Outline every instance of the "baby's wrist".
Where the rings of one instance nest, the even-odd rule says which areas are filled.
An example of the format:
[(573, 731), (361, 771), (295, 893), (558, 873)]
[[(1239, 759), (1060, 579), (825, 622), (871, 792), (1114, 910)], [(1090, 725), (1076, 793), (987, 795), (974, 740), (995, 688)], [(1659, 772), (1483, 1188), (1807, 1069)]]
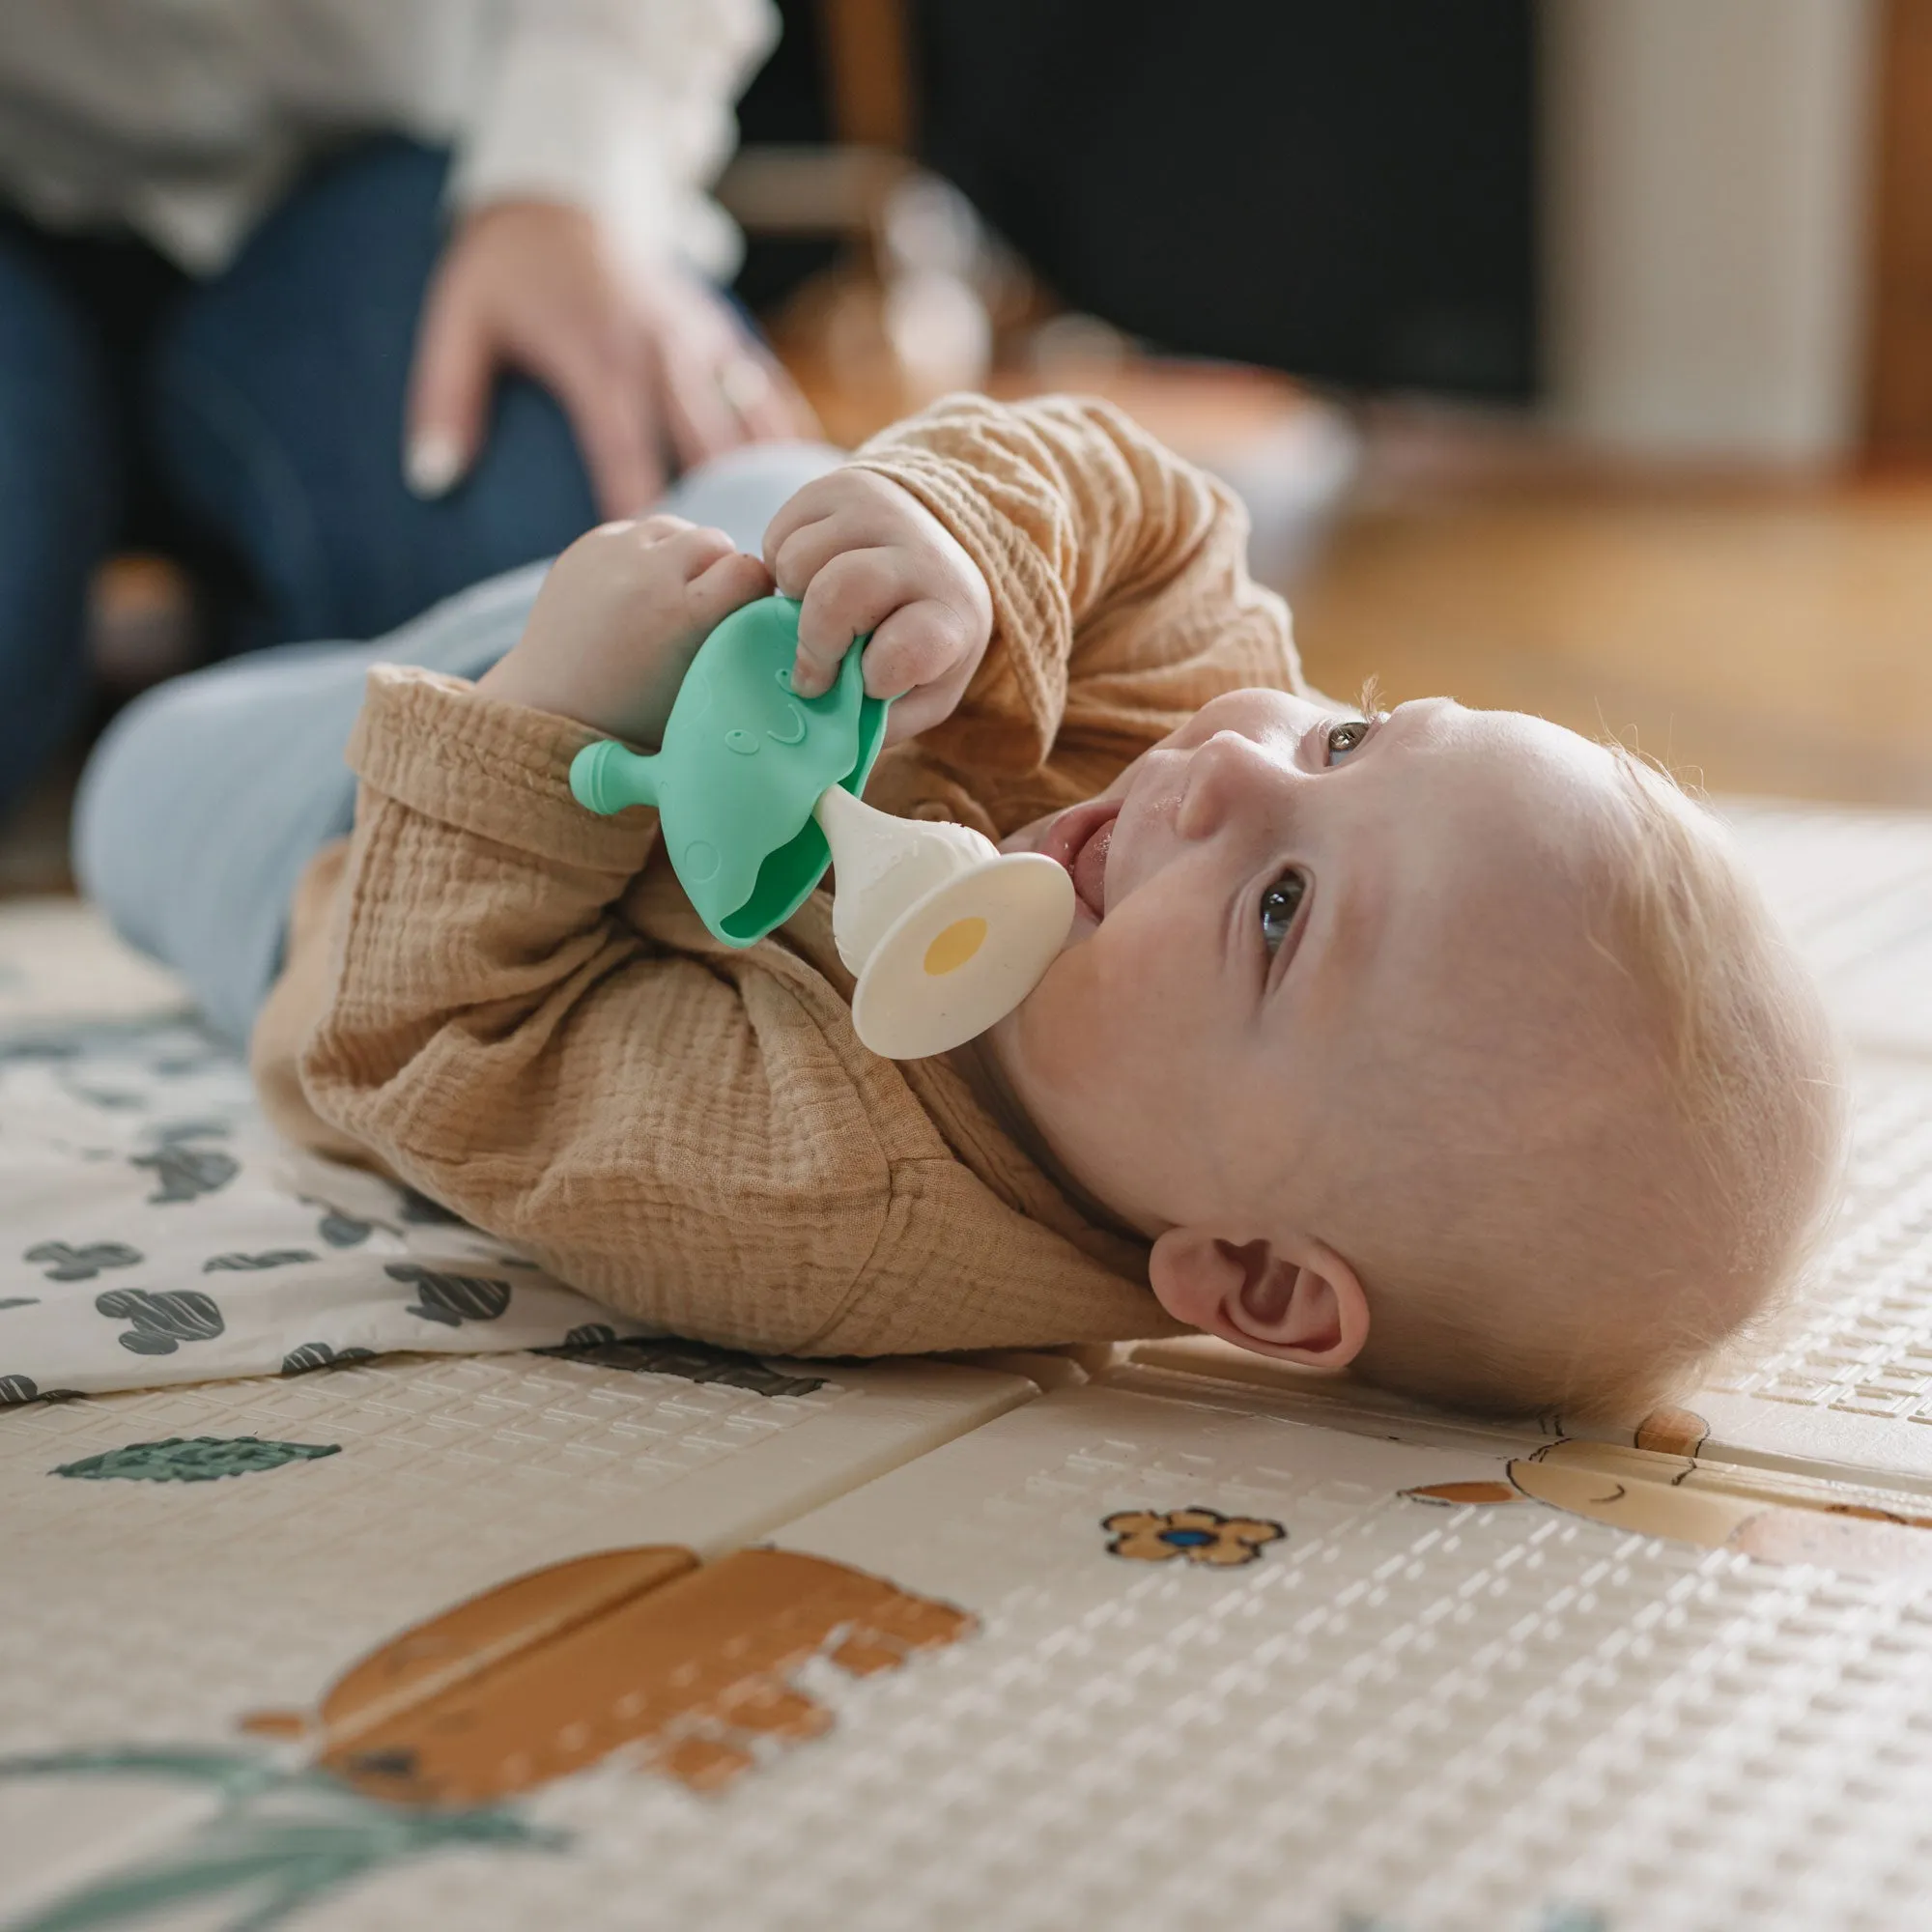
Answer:
[(538, 653), (522, 656), (514, 649), (475, 681), (479, 695), (548, 716), (565, 719), (602, 736), (619, 737), (645, 749), (655, 749), (661, 738), (669, 707), (632, 697), (620, 702), (616, 694), (595, 689), (593, 682), (578, 678)]
[(569, 693), (558, 691), (555, 675), (533, 662), (518, 647), (511, 650), (475, 680), (476, 692), (494, 699), (554, 715), (574, 717), (576, 713), (568, 707)]

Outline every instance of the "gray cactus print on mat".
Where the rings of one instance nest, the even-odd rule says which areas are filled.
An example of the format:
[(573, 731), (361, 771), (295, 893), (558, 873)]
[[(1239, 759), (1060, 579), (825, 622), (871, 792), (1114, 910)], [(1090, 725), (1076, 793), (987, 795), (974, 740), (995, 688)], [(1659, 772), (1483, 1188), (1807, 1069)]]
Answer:
[(619, 1339), (608, 1323), (586, 1323), (571, 1330), (562, 1344), (534, 1350), (533, 1353), (610, 1369), (668, 1375), (697, 1383), (716, 1383), (766, 1397), (810, 1395), (827, 1385), (824, 1378), (792, 1376), (771, 1368), (756, 1357), (734, 1350), (682, 1340), (647, 1337)]
[(412, 1225), (464, 1225), (461, 1216), (414, 1188), (404, 1185), (399, 1190), (401, 1197), (399, 1210), (402, 1222)]
[(77, 1040), (62, 1039), (27, 1039), (0, 1043), (0, 1064), (44, 1064), (70, 1061), (79, 1056), (83, 1048)]
[(109, 1319), (129, 1321), (133, 1326), (118, 1338), (124, 1349), (142, 1355), (171, 1354), (185, 1342), (210, 1340), (223, 1333), (224, 1320), (213, 1298), (194, 1291), (151, 1291), (129, 1289), (105, 1292), (95, 1299), (96, 1311)]
[(187, 1202), (221, 1189), (241, 1172), (239, 1162), (227, 1152), (176, 1142), (146, 1154), (129, 1156), (131, 1166), (153, 1171), (158, 1185), (147, 1198), (151, 1204), (159, 1205)]
[(22, 1406), (36, 1402), (51, 1404), (82, 1399), (80, 1391), (63, 1388), (42, 1390), (31, 1377), (19, 1374), (0, 1375), (0, 1407)]
[(440, 1324), (456, 1327), (466, 1321), (495, 1321), (509, 1307), (513, 1292), (511, 1284), (502, 1280), (443, 1272), (413, 1264), (388, 1264), (384, 1270), (392, 1279), (414, 1286), (417, 1299), (410, 1304), (406, 1312)]
[(120, 1242), (95, 1242), (77, 1248), (62, 1240), (43, 1241), (24, 1251), (23, 1261), (42, 1266), (49, 1281), (71, 1282), (92, 1279), (106, 1269), (139, 1265), (145, 1258), (139, 1250)]
[[(0, 1404), (10, 1408), (78, 1389), (94, 1394), (235, 1376), (293, 1375), (369, 1363), (390, 1351), (497, 1352), (552, 1344), (599, 1316), (597, 1307), (423, 1193), (283, 1145), (265, 1126), (242, 1059), (185, 1022), (170, 1019), (76, 1025), (32, 1041), (0, 1040), (0, 1145), (27, 1154), (9, 1246), (0, 1249)], [(140, 1104), (101, 1106), (101, 1094), (127, 1095)]]
[(374, 1230), (374, 1224), (349, 1215), (320, 1201), (308, 1200), (305, 1196), (306, 1205), (324, 1209), (316, 1225), (317, 1236), (331, 1248), (340, 1249), (357, 1246), (366, 1240)]
[(330, 1368), (350, 1366), (375, 1359), (377, 1351), (366, 1348), (353, 1347), (338, 1350), (327, 1342), (310, 1342), (298, 1346), (284, 1356), (279, 1373), (284, 1376), (295, 1376)]

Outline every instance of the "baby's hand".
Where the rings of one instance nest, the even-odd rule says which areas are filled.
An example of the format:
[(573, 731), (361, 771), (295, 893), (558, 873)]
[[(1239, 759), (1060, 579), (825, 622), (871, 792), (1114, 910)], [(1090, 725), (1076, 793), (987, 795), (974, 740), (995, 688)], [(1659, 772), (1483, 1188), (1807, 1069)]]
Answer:
[(479, 690), (530, 707), (578, 720), (597, 731), (647, 747), (657, 746), (690, 663), (707, 633), (729, 612), (772, 590), (771, 580), (760, 559), (736, 552), (725, 533), (665, 515), (593, 528), (561, 554), (547, 575), (519, 643), (477, 682)]
[(808, 697), (828, 691), (853, 639), (870, 632), (864, 659), (866, 690), (873, 696), (898, 698), (888, 717), (888, 742), (904, 740), (943, 721), (956, 707), (988, 646), (993, 619), (990, 591), (980, 571), (952, 533), (908, 492), (875, 473), (848, 469), (834, 471), (800, 490), (776, 516), (765, 536), (765, 557), (780, 592), (802, 600), (793, 688)]

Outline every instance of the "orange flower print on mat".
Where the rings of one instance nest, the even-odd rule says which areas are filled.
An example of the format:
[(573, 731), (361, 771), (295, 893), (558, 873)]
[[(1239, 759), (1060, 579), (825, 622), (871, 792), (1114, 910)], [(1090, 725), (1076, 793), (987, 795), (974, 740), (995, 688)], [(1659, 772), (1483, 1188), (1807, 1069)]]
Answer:
[(1118, 1513), (1103, 1520), (1101, 1527), (1113, 1536), (1107, 1550), (1113, 1555), (1146, 1562), (1162, 1562), (1180, 1557), (1191, 1563), (1225, 1567), (1257, 1561), (1264, 1546), (1287, 1535), (1283, 1525), (1266, 1520), (1225, 1517), (1211, 1509), (1193, 1507), (1163, 1513), (1137, 1511)]

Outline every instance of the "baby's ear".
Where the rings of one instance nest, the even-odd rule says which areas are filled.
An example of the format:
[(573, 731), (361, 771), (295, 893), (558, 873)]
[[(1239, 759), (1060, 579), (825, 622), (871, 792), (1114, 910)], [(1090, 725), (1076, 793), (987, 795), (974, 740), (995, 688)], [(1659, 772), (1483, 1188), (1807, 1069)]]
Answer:
[(1262, 1238), (1239, 1245), (1196, 1228), (1175, 1228), (1157, 1237), (1150, 1258), (1150, 1281), (1162, 1307), (1178, 1320), (1258, 1353), (1316, 1366), (1341, 1368), (1359, 1354), (1368, 1335), (1369, 1312), (1360, 1281), (1348, 1263), (1321, 1242), (1304, 1238), (1277, 1245)]

